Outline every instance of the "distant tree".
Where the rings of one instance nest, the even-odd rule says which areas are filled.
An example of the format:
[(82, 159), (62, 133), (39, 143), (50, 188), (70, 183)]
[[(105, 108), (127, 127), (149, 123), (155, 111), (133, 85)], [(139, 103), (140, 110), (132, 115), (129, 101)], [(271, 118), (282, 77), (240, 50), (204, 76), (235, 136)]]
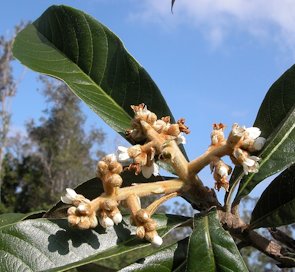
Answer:
[(84, 126), (85, 118), (81, 110), (78, 98), (68, 89), (66, 85), (55, 80), (44, 77), (41, 77), (44, 87), (43, 92), (49, 107), (44, 111), (45, 116), (41, 117), (39, 125), (32, 121), (27, 125), (28, 134), (29, 138), (32, 142), (32, 147), (42, 166), (44, 183), (49, 186), (50, 190), (49, 195), (54, 200), (62, 194), (65, 188), (74, 186), (88, 178), (92, 178), (95, 169), (97, 158), (93, 159), (93, 152), (96, 151), (96, 155), (99, 157), (104, 153), (98, 149), (104, 141), (104, 134), (101, 129), (91, 129), (87, 134), (84, 130)]
[(100, 149), (105, 137), (101, 129), (91, 129), (86, 133), (84, 129), (85, 118), (81, 110), (79, 101), (73, 93), (68, 90), (65, 84), (56, 81), (45, 77), (40, 77), (44, 86), (43, 91), (48, 106), (37, 125), (35, 121), (30, 121), (27, 126), (28, 137), (26, 139), (17, 134), (9, 139), (11, 152), (6, 154), (4, 161), (3, 189), (1, 195), (3, 202), (0, 206), (0, 212), (26, 212), (43, 209), (46, 209), (58, 199), (66, 187), (72, 187), (85, 180), (94, 176), (97, 159), (105, 153)]
[(11, 116), (10, 107), (11, 100), (14, 96), (16, 92), (16, 86), (15, 82), (13, 78), (12, 71), (11, 62), (13, 58), (12, 53), (12, 44), (13, 40), (12, 38), (8, 39), (3, 36), (0, 36), (0, 190), (2, 185), (3, 171), (4, 167), (3, 166), (3, 162), (5, 155), (5, 150), (7, 146), (8, 142), (8, 135), (10, 123), (10, 114)]

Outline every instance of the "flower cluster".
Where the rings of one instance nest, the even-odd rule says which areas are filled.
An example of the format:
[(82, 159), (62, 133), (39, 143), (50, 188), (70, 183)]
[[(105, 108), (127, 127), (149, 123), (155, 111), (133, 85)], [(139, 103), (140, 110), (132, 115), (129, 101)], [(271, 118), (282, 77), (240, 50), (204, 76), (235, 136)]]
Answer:
[(169, 115), (158, 120), (156, 114), (148, 110), (146, 105), (143, 103), (137, 106), (131, 106), (135, 114), (134, 118), (132, 121), (132, 128), (126, 132), (129, 139), (136, 143), (141, 142), (146, 142), (142, 145), (138, 144), (128, 148), (121, 146), (118, 147), (117, 156), (118, 161), (125, 165), (127, 164), (129, 170), (134, 170), (136, 174), (142, 173), (145, 178), (149, 178), (152, 175), (157, 176), (159, 173), (159, 168), (155, 161), (155, 156), (161, 152), (152, 145), (148, 144), (149, 140), (147, 139), (145, 131), (141, 124), (144, 120), (160, 137), (164, 137), (166, 141), (174, 140), (178, 144), (185, 144), (186, 142), (184, 135), (190, 133), (189, 129), (185, 124), (184, 118), (179, 119), (176, 124), (171, 124)]
[(69, 208), (67, 212), (68, 214), (68, 220), (69, 224), (75, 227), (77, 227), (81, 229), (87, 229), (96, 227), (98, 224), (96, 213), (91, 207), (90, 202), (90, 200), (85, 198), (84, 196), (76, 193), (73, 189), (68, 188), (67, 187), (65, 196), (61, 196), (61, 200), (63, 203), (73, 205), (73, 206)]
[[(83, 229), (94, 228), (99, 224), (106, 229), (122, 222), (122, 217), (119, 207), (120, 202), (124, 201), (131, 212), (130, 223), (136, 226), (136, 235), (140, 238), (148, 241), (157, 246), (162, 245), (162, 239), (157, 232), (157, 224), (151, 217), (160, 204), (172, 197), (188, 192), (193, 193), (192, 186), (197, 186), (200, 197), (197, 201), (203, 202), (202, 195), (207, 197), (207, 202), (202, 208), (218, 204), (213, 190), (208, 190), (196, 176), (199, 171), (209, 164), (215, 180), (215, 189), (224, 188), (227, 192), (229, 188), (228, 176), (232, 173), (232, 168), (221, 159), (225, 155), (229, 156), (234, 164), (242, 166), (245, 174), (258, 172), (260, 158), (250, 153), (261, 150), (266, 140), (260, 136), (261, 130), (255, 127), (247, 128), (234, 124), (227, 140), (224, 135), (225, 125), (221, 123), (213, 125), (213, 130), (211, 134), (211, 144), (205, 153), (191, 162), (187, 161), (177, 145), (186, 143), (184, 135), (190, 132), (183, 118), (172, 125), (169, 115), (160, 119), (143, 104), (137, 106), (131, 106), (134, 112), (134, 117), (131, 123), (131, 129), (126, 131), (126, 136), (135, 145), (128, 147), (119, 146), (116, 154), (107, 155), (97, 163), (97, 176), (102, 183), (104, 191), (101, 195), (91, 201), (67, 187), (65, 196), (61, 197), (62, 202), (71, 205), (68, 210), (68, 222), (73, 226)], [(157, 163), (160, 159), (169, 163), (179, 178), (167, 181), (132, 186), (127, 188), (121, 188), (123, 182), (121, 174), (124, 170), (134, 171), (137, 176), (140, 172), (146, 178), (159, 175), (159, 168)], [(162, 196), (147, 207), (142, 209), (139, 197), (152, 194), (162, 194)]]
[(151, 243), (156, 246), (160, 246), (161, 245), (163, 241), (161, 237), (158, 234), (156, 230), (157, 226), (156, 222), (152, 219), (147, 211), (143, 209), (139, 209), (133, 218), (134, 223), (137, 227), (136, 232), (137, 237), (141, 238), (142, 239), (144, 238)]
[(240, 141), (236, 145), (233, 152), (231, 158), (234, 164), (243, 166), (244, 172), (247, 176), (249, 172), (250, 173), (257, 173), (258, 171), (260, 158), (249, 154), (253, 152), (260, 151), (263, 147), (265, 143), (266, 139), (262, 137), (259, 137), (261, 133), (260, 129), (256, 127), (244, 128), (246, 127), (241, 127), (237, 124), (234, 124), (232, 128), (232, 133), (236, 134), (236, 135), (240, 136)]
[[(211, 134), (211, 147), (214, 147), (227, 145), (231, 147), (229, 155), (232, 161), (236, 165), (242, 165), (245, 174), (247, 175), (250, 173), (257, 173), (259, 168), (259, 164), (260, 158), (256, 156), (249, 154), (253, 152), (260, 151), (263, 147), (265, 143), (266, 139), (260, 136), (261, 132), (259, 128), (255, 127), (246, 128), (242, 127), (237, 124), (233, 124), (232, 130), (226, 142), (224, 133), (225, 125), (221, 124), (213, 124), (213, 130)], [(220, 158), (213, 158), (210, 164), (211, 170), (214, 174), (213, 175), (216, 182), (215, 187), (218, 191), (222, 186), (227, 192), (229, 188), (229, 183), (226, 177), (231, 174), (232, 168), (228, 165), (223, 162)]]
[(170, 116), (163, 117), (158, 120), (156, 114), (148, 110), (146, 105), (143, 103), (137, 106), (130, 106), (133, 110), (135, 115), (133, 120), (131, 124), (132, 128), (126, 132), (128, 138), (137, 143), (144, 141), (146, 141), (146, 135), (141, 125), (141, 121), (145, 121), (147, 123), (158, 133), (162, 135), (165, 135), (167, 139), (174, 139), (179, 144), (185, 144), (185, 139), (183, 133), (187, 134), (191, 133), (188, 128), (185, 124), (185, 119), (181, 118), (176, 124), (171, 124)]

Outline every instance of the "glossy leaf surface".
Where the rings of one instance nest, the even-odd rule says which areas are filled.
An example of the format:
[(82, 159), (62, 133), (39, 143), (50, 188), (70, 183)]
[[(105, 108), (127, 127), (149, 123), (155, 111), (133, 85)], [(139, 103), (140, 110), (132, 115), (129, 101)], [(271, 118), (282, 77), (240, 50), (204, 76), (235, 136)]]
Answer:
[[(156, 271), (161, 272), (175, 271), (177, 269), (182, 265), (186, 258), (186, 253), (187, 249), (188, 239), (185, 239), (177, 243), (162, 248), (155, 252), (151, 255), (147, 255), (145, 258), (141, 258), (142, 252), (140, 251), (132, 252), (132, 257), (135, 261), (130, 265), (121, 269), (120, 268), (124, 262), (124, 258), (120, 257), (113, 256), (111, 262), (107, 260), (103, 262), (94, 262), (78, 268), (78, 272), (99, 271), (113, 272), (117, 271), (124, 272), (131, 271), (152, 272)], [(130, 261), (130, 254), (128, 254), (128, 258)]]
[(34, 23), (29, 25), (17, 35), (13, 49), (14, 56), (31, 69), (63, 80), (70, 88), (76, 94), (108, 124), (122, 135), (130, 125), (130, 120), (133, 115), (130, 105), (136, 105), (143, 102), (160, 117), (169, 115), (173, 118), (164, 98), (156, 85), (141, 65), (128, 53), (120, 39), (106, 27), (91, 17), (83, 12), (67, 6), (51, 6)]
[(270, 185), (266, 189), (261, 196), (254, 209), (252, 213), (251, 222), (250, 221), (251, 228), (268, 227), (276, 227), (293, 223), (295, 222), (295, 164), (293, 166), (287, 169), (272, 181)]
[(212, 211), (205, 215), (201, 216), (196, 214), (194, 221), (194, 229), (192, 234), (190, 237), (186, 272), (192, 272), (196, 271), (201, 272), (216, 272), (214, 271), (225, 272), (248, 271), (248, 270), (230, 234), (222, 228), (218, 219), (216, 211)]
[[(261, 129), (263, 137), (267, 138), (266, 146), (258, 156), (262, 158), (260, 162), (260, 168), (257, 174), (253, 173), (243, 177), (237, 193), (236, 200), (237, 201), (247, 194), (259, 183), (266, 178), (287, 168), (295, 163), (295, 150), (294, 146), (295, 138), (295, 66), (293, 66), (288, 70), (273, 84), (265, 97), (263, 102), (260, 108), (255, 122), (253, 126), (259, 127)], [(241, 175), (241, 171), (235, 171), (231, 183)]]
[[(0, 231), (0, 271), (6, 272), (23, 271), (60, 271), (68, 268), (80, 266), (84, 264), (107, 259), (111, 261), (112, 256), (122, 256), (128, 265), (134, 261), (132, 257), (129, 264), (126, 253), (139, 252), (143, 253), (139, 258), (144, 258), (146, 253), (145, 249), (150, 248), (148, 255), (160, 249), (152, 248), (149, 243), (139, 240), (130, 234), (134, 231), (134, 227), (129, 227), (127, 218), (123, 218), (126, 224), (120, 224), (106, 231), (102, 228), (98, 227), (92, 230), (78, 230), (69, 227), (67, 221), (62, 219), (52, 220), (42, 219), (28, 220), (4, 227)], [(158, 215), (154, 217), (159, 227), (159, 234), (164, 235), (171, 230), (182, 223), (186, 218), (182, 217), (165, 215)]]

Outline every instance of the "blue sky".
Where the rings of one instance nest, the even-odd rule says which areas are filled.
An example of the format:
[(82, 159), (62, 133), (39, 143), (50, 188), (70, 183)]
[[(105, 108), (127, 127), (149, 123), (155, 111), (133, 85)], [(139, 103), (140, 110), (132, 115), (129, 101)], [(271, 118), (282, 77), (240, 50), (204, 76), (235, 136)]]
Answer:
[[(67, 1), (29, 0), (23, 1), (11, 0), (2, 2), (0, 13), (0, 34), (8, 36), (12, 33), (13, 26), (22, 21), (32, 21), (39, 17), (46, 8), (54, 4), (65, 4), (80, 9), (96, 18), (107, 26), (121, 38), (129, 52), (144, 66), (158, 85), (177, 119), (184, 116), (192, 132), (187, 138), (187, 146), (188, 154), (191, 159), (205, 151), (210, 141), (209, 136), (213, 122), (223, 122), (230, 128), (234, 122), (251, 127), (261, 102), (271, 84), (287, 69), (295, 62), (295, 1), (285, 0), (176, 0), (173, 15), (170, 11), (170, 0), (97, 0)], [(17, 78), (22, 77), (17, 94), (12, 105), (14, 129), (21, 129), (27, 120), (40, 117), (42, 111), (46, 106), (42, 97), (36, 90), (39, 86), (36, 73), (26, 70), (15, 61), (14, 70)], [(113, 151), (115, 135), (102, 122), (99, 118), (84, 106), (85, 112), (88, 118), (87, 124), (96, 124), (104, 128), (108, 134), (107, 151)], [(205, 171), (203, 176), (208, 186), (213, 186), (213, 178)]]

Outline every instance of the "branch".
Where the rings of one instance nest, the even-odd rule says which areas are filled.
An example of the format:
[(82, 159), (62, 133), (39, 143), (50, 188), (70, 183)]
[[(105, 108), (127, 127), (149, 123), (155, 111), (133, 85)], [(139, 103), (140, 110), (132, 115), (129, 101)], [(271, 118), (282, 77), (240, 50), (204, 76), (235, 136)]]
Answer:
[(226, 230), (227, 229), (231, 234), (231, 235), (239, 239), (243, 245), (251, 246), (255, 248), (278, 262), (280, 267), (295, 267), (295, 260), (289, 257), (284, 255), (288, 250), (284, 247), (283, 247), (276, 242), (268, 239), (253, 230), (249, 230), (247, 225), (240, 219), (238, 215), (235, 215), (219, 210), (218, 213), (220, 220)]

